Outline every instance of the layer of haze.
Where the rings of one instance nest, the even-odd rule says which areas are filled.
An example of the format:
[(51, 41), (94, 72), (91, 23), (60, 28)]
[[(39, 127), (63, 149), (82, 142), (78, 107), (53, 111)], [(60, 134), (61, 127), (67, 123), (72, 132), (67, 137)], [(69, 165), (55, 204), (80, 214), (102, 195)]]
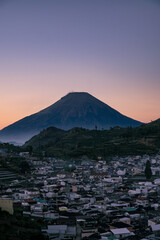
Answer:
[(123, 114), (138, 120), (145, 122), (149, 122), (160, 117), (160, 14), (160, 1), (152, 0), (55, 0), (0, 0), (0, 96), (0, 129), (26, 116), (36, 112), (50, 105), (71, 91), (86, 91), (103, 101)]

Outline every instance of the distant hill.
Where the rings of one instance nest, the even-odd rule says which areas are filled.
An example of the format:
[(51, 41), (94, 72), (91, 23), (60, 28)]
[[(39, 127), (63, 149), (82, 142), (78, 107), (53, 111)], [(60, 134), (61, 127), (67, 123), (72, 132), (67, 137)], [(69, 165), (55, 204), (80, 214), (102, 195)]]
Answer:
[(135, 127), (141, 124), (141, 122), (134, 120), (123, 115), (106, 104), (94, 97), (88, 93), (82, 92), (74, 92), (68, 94), (52, 105), (39, 112), (24, 118), (12, 124), (5, 128), (0, 131), (0, 141), (9, 142), (18, 142), (23, 143), (44, 129), (53, 126), (64, 130), (68, 130), (75, 127), (82, 127), (88, 129), (108, 129), (115, 126), (125, 127), (130, 126)]
[(80, 158), (85, 155), (89, 158), (97, 159), (99, 155), (105, 159), (109, 156), (116, 155), (122, 156), (127, 155), (134, 155), (153, 154), (158, 152), (160, 148), (160, 120), (134, 128), (130, 127), (125, 128), (115, 127), (109, 130), (89, 130), (81, 128), (74, 128), (70, 130), (65, 131), (51, 127), (43, 131), (39, 134), (28, 141), (23, 147), (28, 149), (31, 145), (34, 152), (38, 154), (42, 153), (43, 150), (47, 154), (45, 155), (50, 156), (66, 158)]

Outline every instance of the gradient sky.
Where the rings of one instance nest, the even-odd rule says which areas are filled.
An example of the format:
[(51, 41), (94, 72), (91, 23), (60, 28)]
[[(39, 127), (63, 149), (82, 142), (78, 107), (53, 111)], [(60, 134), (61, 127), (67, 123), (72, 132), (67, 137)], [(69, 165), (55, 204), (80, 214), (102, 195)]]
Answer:
[(147, 123), (160, 117), (160, 0), (0, 0), (0, 96), (0, 129), (26, 116), (36, 112), (50, 105), (71, 91), (86, 91), (103, 101), (123, 114)]

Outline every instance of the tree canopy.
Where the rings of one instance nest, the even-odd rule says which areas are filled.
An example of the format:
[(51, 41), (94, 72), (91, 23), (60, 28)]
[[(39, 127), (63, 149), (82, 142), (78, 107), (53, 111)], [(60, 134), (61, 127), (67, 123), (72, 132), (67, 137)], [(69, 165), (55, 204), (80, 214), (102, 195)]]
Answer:
[(147, 160), (145, 168), (145, 173), (146, 179), (151, 179), (152, 175), (151, 164), (149, 160)]

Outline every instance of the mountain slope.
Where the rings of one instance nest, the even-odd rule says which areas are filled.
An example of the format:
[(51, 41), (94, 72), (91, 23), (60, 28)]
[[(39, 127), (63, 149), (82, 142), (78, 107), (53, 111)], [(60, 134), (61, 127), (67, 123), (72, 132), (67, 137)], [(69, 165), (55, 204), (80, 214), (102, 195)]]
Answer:
[(0, 131), (0, 141), (9, 141), (24, 142), (44, 129), (51, 126), (66, 130), (70, 129), (74, 127), (81, 127), (89, 129), (95, 129), (95, 125), (99, 129), (108, 129), (111, 127), (118, 126), (123, 127), (130, 126), (135, 127), (141, 124), (141, 123), (125, 116), (121, 114), (106, 104), (97, 99), (91, 95), (87, 93), (83, 92), (74, 92), (68, 94), (52, 105), (45, 109), (39, 112), (24, 118), (5, 128)]
[(125, 128), (118, 128), (116, 127), (109, 130), (89, 130), (81, 128), (74, 128), (68, 131), (64, 131), (51, 127), (43, 131), (39, 134), (35, 136), (25, 143), (24, 147), (26, 148), (32, 146), (34, 152), (39, 154), (44, 150), (47, 156), (51, 156), (63, 158), (80, 158), (84, 155), (90, 158), (97, 159), (99, 155), (104, 158), (104, 159), (112, 155), (134, 155), (153, 154), (158, 152), (160, 148), (160, 121), (157, 121), (134, 128), (129, 127)]

